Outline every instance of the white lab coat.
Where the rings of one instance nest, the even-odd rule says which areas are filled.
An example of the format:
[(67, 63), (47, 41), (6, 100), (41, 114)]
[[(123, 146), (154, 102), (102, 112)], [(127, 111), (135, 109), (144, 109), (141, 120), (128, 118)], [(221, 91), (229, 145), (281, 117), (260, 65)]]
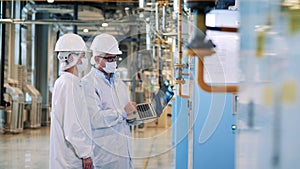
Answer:
[(111, 85), (105, 77), (103, 73), (93, 67), (92, 69), (82, 80), (88, 104), (88, 110), (90, 114), (93, 138), (95, 143), (94, 153), (94, 157), (93, 161), (96, 169), (131, 169), (133, 168), (131, 140), (129, 126), (126, 121), (122, 116), (122, 113), (125, 113), (124, 107), (129, 101), (129, 93), (125, 84), (118, 77), (114, 77), (113, 83)]
[(70, 73), (64, 72), (57, 80), (54, 85), (52, 96), (51, 128), (50, 131), (50, 154), (49, 169), (78, 169), (82, 168), (82, 158), (92, 157), (92, 152), (93, 150), (91, 128), (89, 116), (87, 109), (85, 100), (83, 90), (80, 83), (80, 78)]

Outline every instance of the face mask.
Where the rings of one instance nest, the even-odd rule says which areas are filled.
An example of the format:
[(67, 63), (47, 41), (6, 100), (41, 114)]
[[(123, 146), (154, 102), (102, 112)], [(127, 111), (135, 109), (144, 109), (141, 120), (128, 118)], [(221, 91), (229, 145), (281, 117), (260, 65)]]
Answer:
[(86, 70), (88, 65), (88, 61), (87, 58), (83, 58), (81, 59), (82, 63), (77, 65), (78, 74), (79, 73), (80, 73)]
[(102, 69), (107, 73), (115, 73), (117, 65), (117, 63), (115, 62), (106, 62), (106, 67)]

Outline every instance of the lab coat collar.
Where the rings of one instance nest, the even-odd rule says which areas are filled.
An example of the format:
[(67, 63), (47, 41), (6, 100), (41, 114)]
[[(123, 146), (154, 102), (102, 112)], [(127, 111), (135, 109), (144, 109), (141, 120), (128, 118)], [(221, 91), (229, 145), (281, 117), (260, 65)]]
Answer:
[(114, 80), (114, 73), (112, 73), (110, 74), (110, 78), (107, 77), (109, 76), (107, 76), (101, 71), (93, 67), (92, 70), (94, 71), (107, 81), (109, 84), (113, 84)]
[(73, 80), (77, 81), (75, 82), (80, 82), (81, 78), (71, 73), (67, 72), (62, 72), (60, 76), (65, 76), (72, 79)]

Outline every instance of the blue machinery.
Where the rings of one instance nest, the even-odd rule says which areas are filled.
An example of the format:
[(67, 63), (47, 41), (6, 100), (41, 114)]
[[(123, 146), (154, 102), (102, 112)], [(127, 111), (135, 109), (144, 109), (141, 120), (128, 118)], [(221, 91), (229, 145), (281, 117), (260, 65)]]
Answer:
[[(194, 93), (195, 95), (192, 101), (193, 119), (189, 121), (189, 117), (188, 99), (177, 96), (173, 103), (174, 124), (175, 132), (174, 137), (176, 149), (176, 157), (175, 164), (176, 168), (190, 168), (192, 164), (192, 168), (197, 169), (206, 169), (227, 168), (234, 169), (235, 147), (235, 137), (233, 128), (235, 124), (235, 117), (232, 113), (232, 103), (233, 95), (224, 93), (209, 93), (202, 91), (194, 81)], [(192, 158), (192, 163), (189, 163), (189, 158)], [(191, 131), (192, 137), (190, 137), (188, 136)], [(192, 138), (192, 141), (188, 139)]]
[[(202, 90), (198, 85), (196, 80), (193, 81), (193, 97), (191, 102), (186, 98), (182, 98), (178, 96), (176, 98), (173, 102), (173, 114), (175, 115), (173, 119), (174, 129), (174, 143), (176, 147), (176, 168), (188, 168), (188, 165), (192, 165), (192, 168), (197, 169), (206, 169), (227, 168), (234, 169), (235, 147), (235, 116), (233, 113), (233, 101), (236, 95), (225, 93), (210, 93)], [(190, 114), (189, 106), (192, 106), (192, 113)], [(192, 158), (192, 163), (190, 163), (188, 158)], [(188, 136), (191, 132), (192, 137)], [(195, 70), (191, 70), (195, 73)]]
[[(229, 83), (223, 83), (223, 89), (205, 83), (204, 78), (198, 77), (210, 68), (204, 69), (205, 64), (198, 64), (204, 60), (204, 56), (213, 55), (207, 50), (197, 50), (194, 46), (188, 55), (195, 56), (190, 63), (191, 76), (187, 78), (177, 77), (179, 87), (182, 81), (189, 79), (193, 85), (189, 98), (177, 96), (173, 103), (173, 142), (176, 154), (175, 169), (277, 169), (300, 168), (299, 154), (300, 148), (299, 124), (300, 114), (300, 77), (298, 72), (300, 63), (298, 46), (300, 37), (300, 2), (291, 0), (240, 0), (240, 16), (241, 24), (239, 29), (240, 39), (239, 49), (241, 73), (243, 78), (239, 84), (242, 88), (240, 89)], [(198, 28), (205, 31), (203, 23)], [(185, 74), (183, 70), (179, 75)], [(207, 91), (211, 88), (216, 90)]]
[[(195, 56), (192, 60), (190, 64), (196, 66), (190, 66), (190, 74), (189, 80), (192, 85), (192, 91), (190, 96), (182, 94), (182, 86), (185, 81), (183, 77), (187, 74), (184, 70), (181, 61), (181, 41), (178, 42), (179, 58), (179, 63), (174, 65), (179, 73), (177, 73), (176, 82), (178, 85), (179, 94), (173, 102), (173, 134), (173, 143), (176, 148), (175, 165), (175, 169), (186, 169), (190, 168), (197, 169), (235, 169), (235, 131), (236, 127), (233, 106), (233, 101), (237, 101), (234, 93), (238, 92), (238, 86), (226, 84), (222, 76), (221, 85), (212, 86), (204, 81), (204, 76), (205, 72), (204, 63), (204, 56), (209, 56), (214, 54), (214, 44), (210, 41), (205, 41), (205, 36), (200, 30), (206, 31), (205, 18), (205, 6), (214, 6), (213, 1), (207, 1), (196, 4), (189, 3), (190, 7), (195, 9), (194, 14), (195, 25), (194, 32), (194, 37), (187, 46), (187, 55), (191, 56)], [(180, 8), (178, 20), (181, 20)], [(179, 32), (178, 39), (181, 39), (181, 35)], [(181, 26), (179, 21), (179, 31)]]

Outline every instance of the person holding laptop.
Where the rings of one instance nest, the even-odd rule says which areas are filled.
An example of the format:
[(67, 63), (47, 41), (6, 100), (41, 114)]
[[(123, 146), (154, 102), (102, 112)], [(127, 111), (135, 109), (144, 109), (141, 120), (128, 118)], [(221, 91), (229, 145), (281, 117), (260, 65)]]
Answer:
[(136, 111), (136, 103), (130, 101), (127, 87), (120, 78), (115, 75), (117, 64), (118, 55), (123, 53), (119, 49), (117, 40), (111, 35), (105, 33), (96, 36), (92, 42), (90, 48), (93, 54), (91, 60), (92, 67), (90, 72), (85, 76), (83, 78), (83, 86), (87, 98), (88, 110), (91, 120), (92, 133), (95, 145), (94, 150), (94, 157), (93, 161), (96, 169), (104, 168), (107, 169), (133, 169), (132, 150), (132, 145), (129, 126), (126, 120), (126, 117)]

